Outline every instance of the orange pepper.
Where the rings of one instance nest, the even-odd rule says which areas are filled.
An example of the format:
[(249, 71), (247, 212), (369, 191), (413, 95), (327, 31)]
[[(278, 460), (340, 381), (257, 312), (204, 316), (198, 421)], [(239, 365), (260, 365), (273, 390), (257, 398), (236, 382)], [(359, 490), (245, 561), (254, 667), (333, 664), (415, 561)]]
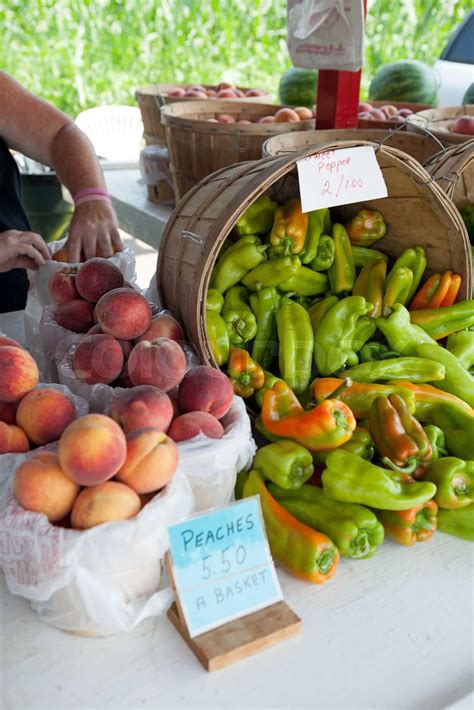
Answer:
[(252, 358), (246, 350), (238, 348), (232, 348), (230, 355), (228, 367), (229, 375), (235, 394), (244, 398), (252, 396), (256, 390), (261, 389), (264, 384), (265, 376), (263, 368)]
[(442, 274), (438, 273), (433, 275), (427, 280), (414, 297), (409, 307), (409, 310), (431, 309), (454, 304), (462, 280), (460, 276), (450, 271), (447, 271)]
[(302, 213), (301, 201), (297, 198), (293, 198), (281, 207), (277, 208), (274, 215), (274, 221), (270, 236), (270, 242), (274, 246), (277, 253), (283, 256), (300, 253), (303, 249), (305, 242), (308, 225), (308, 213)]

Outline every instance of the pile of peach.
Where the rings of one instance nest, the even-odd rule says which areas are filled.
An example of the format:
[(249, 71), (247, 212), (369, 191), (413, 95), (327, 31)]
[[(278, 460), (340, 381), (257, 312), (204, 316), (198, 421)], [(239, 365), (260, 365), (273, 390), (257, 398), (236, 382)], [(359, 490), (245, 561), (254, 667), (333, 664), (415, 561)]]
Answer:
[(306, 107), (281, 108), (272, 115), (265, 115), (257, 120), (239, 119), (230, 114), (218, 114), (213, 118), (207, 118), (207, 122), (223, 123), (228, 124), (250, 124), (255, 123), (259, 124), (272, 123), (291, 123), (303, 121), (311, 119), (315, 117), (315, 113)]
[(37, 365), (29, 353), (17, 342), (4, 336), (0, 336), (0, 454), (9, 453), (23, 453), (36, 446), (41, 446), (59, 439), (64, 430), (76, 417), (76, 410), (72, 399), (54, 388), (35, 389), (39, 382), (39, 375)]
[(413, 110), (406, 108), (397, 108), (396, 106), (388, 104), (377, 108), (368, 102), (360, 102), (358, 108), (358, 118), (363, 120), (386, 121), (396, 122), (399, 123), (404, 122), (409, 115), (413, 114)]
[(45, 514), (51, 522), (81, 530), (87, 529), (100, 524), (134, 517), (153, 496), (167, 485), (174, 475), (178, 464), (178, 448), (175, 442), (191, 438), (201, 431), (214, 438), (222, 437), (223, 431), (220, 420), (231, 407), (233, 393), (231, 384), (224, 374), (212, 368), (199, 366), (188, 372), (178, 388), (175, 407), (166, 393), (154, 387), (148, 386), (137, 387), (126, 392), (110, 405), (108, 415), (92, 414), (78, 418), (65, 429), (59, 440), (58, 453), (38, 452), (20, 465), (15, 474), (14, 493), (19, 503), (27, 510)]
[(265, 92), (259, 89), (251, 88), (244, 91), (236, 87), (232, 83), (226, 82), (221, 82), (211, 89), (206, 89), (203, 85), (197, 84), (193, 84), (186, 87), (178, 86), (174, 86), (163, 94), (175, 98), (183, 98), (206, 99), (210, 98), (219, 99), (230, 99), (250, 97), (264, 96)]

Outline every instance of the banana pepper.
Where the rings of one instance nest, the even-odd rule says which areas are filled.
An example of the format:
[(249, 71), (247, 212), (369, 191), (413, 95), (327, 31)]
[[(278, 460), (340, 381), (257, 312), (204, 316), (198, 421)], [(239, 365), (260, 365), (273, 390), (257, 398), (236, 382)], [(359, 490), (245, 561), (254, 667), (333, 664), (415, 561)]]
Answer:
[(340, 224), (334, 224), (332, 232), (335, 248), (335, 255), (334, 260), (328, 271), (330, 290), (331, 294), (339, 294), (345, 292), (351, 292), (353, 288), (355, 280), (355, 266), (351, 243), (344, 227)]
[(432, 452), (431, 464), (432, 464), (439, 459), (448, 455), (446, 447), (446, 439), (443, 431), (438, 427), (432, 424), (426, 424), (423, 428), (431, 446)]
[(445, 435), (448, 450), (454, 455), (462, 459), (473, 459), (474, 427), (474, 414), (459, 409), (446, 404), (437, 407), (432, 410), (430, 419), (432, 423), (441, 428)]
[(256, 319), (248, 303), (250, 295), (246, 288), (242, 286), (233, 286), (225, 293), (224, 304), (222, 310), (222, 316), (226, 324), (229, 336), (230, 343), (235, 346), (239, 346), (254, 338), (257, 332), (257, 326)]
[(306, 235), (308, 227), (308, 213), (302, 213), (301, 202), (297, 197), (290, 200), (284, 205), (275, 209), (273, 224), (270, 235), (270, 241), (275, 250), (283, 256), (291, 254), (299, 254), (304, 249)]
[(395, 394), (385, 397), (377, 397), (371, 407), (369, 420), (370, 432), (383, 463), (390, 468), (409, 477), (417, 478), (424, 473), (432, 457), (432, 450), (430, 442), (420, 423), (409, 413), (402, 398)]
[[(365, 427), (357, 426), (349, 440), (345, 444), (338, 448), (355, 454), (367, 460), (371, 460), (373, 458), (375, 451), (373, 440), (369, 431)], [(325, 451), (313, 452), (313, 461), (317, 464), (324, 464), (330, 452), (330, 450)]]
[(387, 265), (387, 261), (383, 259), (377, 259), (377, 260), (364, 266), (356, 279), (352, 293), (355, 296), (362, 296), (369, 302), (373, 304), (373, 308), (369, 315), (375, 317), (381, 314)]
[(328, 495), (336, 500), (351, 503), (356, 503), (383, 510), (405, 510), (419, 505), (432, 498), (436, 492), (436, 486), (430, 481), (416, 482), (407, 482), (403, 474), (377, 466), (347, 451), (338, 450), (331, 452), (326, 461), (326, 468), (323, 472), (322, 477), (323, 486)]
[(375, 210), (361, 209), (357, 213), (346, 226), (347, 233), (350, 239), (351, 243), (363, 247), (367, 247), (379, 240), (386, 234), (386, 225), (382, 214)]
[(329, 212), (328, 208), (324, 208), (312, 211), (308, 213), (308, 222), (304, 245), (303, 249), (300, 255), (301, 262), (304, 264), (310, 264), (316, 257), (318, 250), (320, 239), (323, 233), (325, 220), (327, 215)]
[(280, 290), (284, 292), (291, 292), (301, 296), (315, 296), (323, 293), (327, 290), (328, 280), (325, 275), (305, 266), (300, 266), (298, 270), (287, 280), (279, 284)]
[(444, 379), (445, 375), (445, 367), (439, 363), (426, 359), (414, 357), (401, 357), (397, 358), (391, 358), (375, 361), (374, 360), (362, 363), (344, 371), (344, 376), (349, 377), (355, 381), (369, 383), (381, 380), (408, 380), (412, 382), (430, 382)]
[(384, 529), (374, 513), (366, 508), (356, 504), (337, 501), (329, 497), (323, 489), (310, 485), (305, 485), (298, 490), (283, 490), (276, 485), (270, 484), (269, 489), (276, 500), (291, 514), (302, 523), (320, 531), (328, 536), (335, 544), (342, 556), (354, 559), (366, 559), (373, 556), (384, 539)]
[(257, 329), (253, 343), (252, 350), (252, 357), (264, 368), (269, 367), (274, 357), (278, 352), (278, 346), (275, 317), (279, 307), (280, 301), (280, 296), (274, 287), (263, 287), (257, 293), (250, 296), (250, 305), (256, 319), (257, 325)]
[(215, 360), (218, 366), (225, 364), (229, 359), (230, 343), (226, 323), (220, 315), (220, 311), (223, 305), (223, 298), (221, 293), (215, 290), (209, 288), (206, 299), (206, 313), (205, 317), (206, 325), (207, 339)]
[(377, 515), (383, 526), (387, 535), (396, 542), (403, 545), (410, 546), (418, 542), (424, 542), (431, 538), (437, 527), (437, 522), (438, 506), (434, 500), (429, 500), (415, 507), (404, 510), (399, 510), (395, 511), (385, 510), (377, 511)]
[(408, 300), (413, 281), (413, 272), (407, 267), (400, 266), (393, 269), (388, 276), (385, 283), (385, 288), (382, 305), (382, 310), (390, 308), (396, 303), (400, 303), (404, 305)]
[[(356, 419), (367, 419), (370, 415), (371, 405), (378, 396), (388, 396), (395, 393), (404, 399), (409, 412), (415, 412), (415, 394), (408, 389), (405, 382), (400, 383), (374, 384), (367, 384), (354, 382), (338, 395), (338, 399), (346, 404), (352, 411)], [(343, 384), (343, 380), (336, 378), (316, 378), (311, 385), (311, 392), (316, 403), (322, 402), (329, 397)]]
[(240, 282), (245, 275), (266, 259), (266, 245), (261, 245), (258, 237), (249, 236), (251, 237), (243, 237), (232, 246), (228, 248), (218, 260), (213, 270), (211, 278), (211, 287), (223, 293), (236, 284)]
[(263, 403), (263, 396), (266, 390), (272, 389), (274, 384), (278, 382), (283, 382), (283, 380), (272, 373), (264, 370), (264, 381), (263, 386), (254, 393), (254, 399), (259, 409), (261, 410)]
[(277, 203), (272, 201), (267, 195), (262, 195), (255, 200), (244, 212), (237, 221), (235, 225), (235, 230), (238, 235), (242, 236), (246, 235), (263, 234), (269, 231), (273, 224), (275, 211), (278, 207)]
[(312, 451), (318, 451), (335, 448), (349, 440), (356, 426), (355, 418), (348, 406), (336, 399), (327, 399), (308, 411), (304, 410), (291, 389), (284, 383), (276, 383), (271, 390), (264, 391), (261, 418), (264, 428), (273, 435), (293, 440)]
[(405, 249), (395, 262), (387, 280), (390, 280), (393, 273), (399, 268), (407, 268), (412, 272), (411, 285), (408, 294), (407, 301), (410, 301), (418, 288), (420, 282), (427, 265), (427, 261), (424, 248), (417, 246), (419, 247)]
[(474, 542), (474, 502), (464, 508), (452, 509), (440, 509), (438, 516), (438, 530), (444, 533), (458, 537), (470, 541)]
[(440, 508), (452, 509), (465, 507), (474, 502), (474, 460), (463, 460), (459, 458), (449, 456), (435, 461), (429, 468), (425, 475), (425, 479), (433, 482), (437, 488), (435, 499)]
[(289, 490), (298, 490), (313, 475), (314, 469), (313, 460), (311, 454), (307, 449), (295, 442), (287, 439), (282, 439), (277, 442), (269, 444), (257, 450), (251, 467), (258, 471), (262, 478), (271, 481), (282, 489)]
[(278, 338), (280, 344), (279, 361), (280, 374), (285, 382), (297, 393), (303, 392), (309, 385), (311, 374), (314, 337), (309, 315), (304, 307), (292, 301), (289, 297), (285, 296), (281, 300), (279, 309), (276, 315)]
[(444, 405), (446, 411), (457, 411), (468, 416), (474, 416), (474, 410), (465, 402), (461, 399), (449, 393), (427, 384), (418, 384), (405, 380), (391, 381), (387, 385), (398, 385), (406, 390), (410, 390), (414, 397), (415, 406), (413, 411), (417, 419), (426, 422), (432, 422), (434, 413), (439, 409), (440, 405)]
[(335, 296), (329, 296), (322, 299), (316, 303), (311, 306), (308, 311), (314, 334), (318, 328), (324, 317), (334, 305), (338, 302), (338, 298)]
[(397, 358), (399, 354), (392, 350), (385, 344), (378, 341), (372, 341), (365, 344), (358, 353), (358, 356), (361, 363)]
[(430, 309), (421, 309), (412, 311), (410, 315), (411, 323), (418, 325), (435, 340), (439, 340), (457, 332), (474, 326), (474, 300), (464, 300), (453, 305)]
[(336, 247), (333, 238), (327, 235), (322, 235), (319, 241), (316, 255), (310, 265), (313, 270), (318, 272), (328, 270), (333, 264), (335, 259)]
[(383, 253), (375, 249), (352, 245), (352, 252), (354, 260), (355, 266), (357, 269), (361, 269), (366, 265), (372, 263), (379, 259), (384, 259), (387, 263), (388, 259), (387, 256)]
[(472, 370), (474, 366), (474, 330), (464, 330), (451, 334), (447, 339), (446, 346), (447, 350), (457, 357), (462, 366), (467, 370)]
[(410, 311), (421, 309), (433, 309), (452, 305), (455, 301), (461, 285), (462, 280), (461, 276), (450, 271), (442, 273), (433, 274), (424, 284), (412, 300), (409, 307)]
[(253, 269), (242, 278), (242, 284), (251, 291), (256, 292), (262, 287), (279, 287), (280, 284), (286, 281), (297, 272), (301, 265), (300, 259), (296, 256), (288, 256), (263, 263)]
[(301, 523), (284, 509), (271, 495), (258, 473), (252, 470), (243, 486), (243, 497), (259, 495), (265, 527), (271, 551), (275, 560), (292, 574), (298, 578), (318, 584), (325, 582), (334, 575), (339, 561), (339, 552), (331, 540), (325, 535)]
[(264, 383), (264, 372), (260, 365), (252, 359), (250, 355), (246, 350), (237, 348), (232, 348), (230, 354), (228, 369), (229, 376), (235, 394), (244, 398), (247, 398), (253, 395), (254, 391), (260, 389)]

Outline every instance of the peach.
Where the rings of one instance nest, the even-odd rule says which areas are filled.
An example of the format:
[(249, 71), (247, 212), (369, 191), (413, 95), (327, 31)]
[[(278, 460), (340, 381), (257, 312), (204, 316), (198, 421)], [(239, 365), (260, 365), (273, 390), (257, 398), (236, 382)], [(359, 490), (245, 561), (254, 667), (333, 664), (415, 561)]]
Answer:
[(211, 89), (207, 89), (206, 92), (207, 96), (210, 98), (216, 97), (217, 96), (217, 92), (215, 90)]
[(74, 504), (71, 515), (71, 524), (73, 529), (84, 530), (105, 523), (129, 519), (135, 517), (141, 508), (141, 502), (137, 493), (124, 484), (114, 481), (108, 481), (82, 490)]
[(116, 478), (123, 483), (127, 485), (139, 494), (151, 493), (165, 486), (172, 479), (178, 464), (178, 449), (176, 445), (164, 432), (152, 427), (148, 427), (134, 431), (127, 435), (127, 457)]
[(167, 95), (171, 97), (180, 97), (184, 96), (186, 90), (182, 87), (176, 87), (169, 91), (168, 91)]
[(224, 82), (220, 82), (216, 87), (216, 91), (224, 90), (229, 89), (234, 89), (235, 87), (233, 83), (222, 81)]
[(379, 108), (384, 113), (387, 118), (391, 118), (397, 115), (398, 113), (398, 108), (392, 105), (385, 105)]
[(128, 358), (134, 346), (134, 343), (130, 341), (126, 340), (119, 340), (115, 341), (118, 342), (122, 350), (124, 357), (125, 361)]
[(207, 99), (207, 95), (205, 91), (201, 91), (193, 89), (190, 89), (185, 91), (184, 97), (189, 98), (203, 99)]
[(64, 304), (81, 297), (76, 287), (76, 276), (78, 271), (76, 267), (71, 268), (64, 268), (54, 272), (49, 279), (48, 284), (49, 292), (54, 302), (59, 305)]
[(150, 341), (160, 337), (168, 338), (177, 341), (183, 341), (185, 338), (183, 330), (178, 321), (169, 313), (160, 313), (152, 318), (149, 328), (137, 339), (137, 342), (148, 340)]
[(237, 124), (251, 124), (252, 122), (250, 120), (242, 119), (238, 121), (237, 120)]
[(364, 120), (374, 120), (374, 117), (368, 112), (361, 112), (358, 114), (358, 118)]
[(0, 402), (0, 422), (3, 422), (7, 424), (16, 424), (16, 412), (18, 407), (18, 403), (14, 403)]
[(100, 383), (107, 384), (116, 379), (121, 373), (124, 363), (124, 354), (120, 343), (108, 334), (85, 335), (73, 353), (72, 363), (75, 374), (81, 380), (91, 385)]
[(80, 485), (95, 485), (111, 478), (116, 474), (125, 461), (127, 449), (125, 436), (118, 424), (108, 417), (100, 414), (89, 414), (77, 419), (68, 426), (60, 438), (58, 452), (60, 464), (67, 476)]
[(398, 115), (404, 118), (405, 118), (408, 116), (413, 114), (413, 112), (411, 109), (407, 108), (402, 108), (398, 110)]
[(168, 433), (169, 437), (176, 442), (184, 441), (192, 438), (201, 433), (210, 438), (217, 439), (221, 439), (224, 434), (224, 429), (218, 419), (209, 413), (200, 411), (186, 413), (176, 418), (172, 423)]
[(474, 135), (474, 116), (470, 115), (465, 115), (458, 118), (451, 124), (450, 129), (453, 132), (465, 135)]
[(222, 99), (232, 99), (237, 97), (236, 93), (233, 89), (229, 88), (225, 89), (222, 89), (217, 91), (217, 98)]
[(206, 366), (197, 366), (187, 372), (179, 387), (178, 394), (178, 403), (180, 411), (184, 413), (200, 411), (207, 412), (220, 419), (228, 412), (232, 404), (233, 396), (233, 389), (230, 381), (224, 373), (219, 370)]
[(58, 440), (65, 429), (76, 417), (76, 410), (73, 401), (63, 393), (53, 388), (48, 387), (36, 389), (29, 393), (21, 400), (16, 417), (17, 424), (21, 427), (32, 443), (40, 446)]
[(81, 299), (76, 299), (64, 304), (59, 305), (55, 313), (55, 319), (58, 324), (63, 327), (74, 332), (85, 333), (94, 325), (94, 304)]
[(133, 383), (130, 379), (128, 371), (128, 363), (126, 362), (119, 376), (112, 384), (110, 385), (114, 387), (129, 388), (133, 387)]
[(265, 92), (259, 89), (251, 88), (253, 89), (249, 89), (245, 92), (245, 96), (252, 97), (261, 96), (265, 95)]
[(142, 341), (136, 345), (129, 356), (128, 365), (129, 376), (134, 385), (152, 385), (161, 389), (166, 392), (181, 382), (186, 372), (186, 358), (184, 352), (178, 343), (168, 338), (158, 338), (151, 341)]
[(0, 421), (0, 454), (11, 453), (26, 453), (29, 449), (29, 443), (26, 435), (21, 428), (15, 425), (10, 425)]
[(118, 288), (103, 295), (96, 306), (97, 321), (103, 332), (112, 335), (117, 339), (130, 340), (137, 338), (143, 334), (149, 327), (152, 319), (151, 308), (147, 300), (139, 293), (128, 288)]
[(19, 348), (24, 349), (22, 345), (18, 342), (15, 340), (4, 335), (0, 335), (0, 346), (4, 346), (6, 345)]
[(219, 122), (228, 124), (235, 123), (235, 119), (232, 115), (228, 114), (219, 114), (215, 116)]
[(306, 107), (296, 107), (293, 109), (295, 113), (297, 113), (301, 121), (305, 120), (309, 120), (313, 118), (313, 114), (312, 110)]
[(371, 109), (370, 114), (374, 120), (379, 121), (385, 121), (387, 118), (386, 114), (380, 109)]
[(372, 104), (368, 102), (359, 102), (358, 107), (358, 112), (370, 112), (373, 108)]
[(275, 123), (286, 122), (300, 122), (300, 117), (297, 112), (290, 108), (280, 108), (275, 114)]
[(78, 485), (64, 474), (60, 466), (58, 457), (55, 453), (39, 452), (22, 463), (15, 472), (13, 487), (15, 497), (24, 509), (45, 514), (51, 522), (60, 521), (68, 515), (72, 508), (80, 489)]
[(203, 85), (193, 84), (191, 85), (189, 85), (186, 90), (188, 91), (191, 90), (203, 92), (206, 92), (206, 90), (204, 86)]
[(213, 118), (209, 118), (205, 120), (208, 122), (213, 122), (218, 123), (217, 119)]
[(269, 116), (264, 116), (259, 119), (258, 122), (263, 124), (266, 123), (275, 123), (275, 116), (271, 115), (267, 115)]
[(90, 302), (97, 303), (105, 293), (123, 286), (124, 278), (120, 269), (108, 260), (104, 258), (96, 257), (85, 262), (78, 270), (76, 280), (76, 287), (81, 297)]
[(98, 324), (95, 324), (95, 325), (91, 327), (89, 331), (87, 331), (87, 335), (102, 334), (102, 330)]
[(36, 363), (30, 354), (24, 349), (14, 346), (5, 345), (0, 347), (0, 401), (10, 403), (17, 402), (37, 385), (39, 381), (39, 372)]
[(144, 385), (133, 388), (128, 392), (122, 394), (110, 403), (107, 412), (123, 429), (126, 434), (145, 427), (153, 427), (164, 432), (168, 430), (173, 417), (173, 407), (170, 397), (163, 391), (155, 387)]

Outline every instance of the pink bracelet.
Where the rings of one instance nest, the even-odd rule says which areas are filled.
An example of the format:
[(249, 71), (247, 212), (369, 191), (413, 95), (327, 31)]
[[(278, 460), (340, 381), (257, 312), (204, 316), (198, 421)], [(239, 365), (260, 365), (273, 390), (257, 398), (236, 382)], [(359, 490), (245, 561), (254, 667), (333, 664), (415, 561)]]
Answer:
[(98, 187), (96, 188), (86, 188), (81, 190), (73, 196), (75, 207), (87, 201), (96, 200), (105, 200), (110, 201), (110, 195), (106, 189)]
[(74, 199), (75, 208), (85, 203), (95, 201), (103, 201), (111, 203), (111, 197), (108, 195), (87, 195), (78, 199)]

